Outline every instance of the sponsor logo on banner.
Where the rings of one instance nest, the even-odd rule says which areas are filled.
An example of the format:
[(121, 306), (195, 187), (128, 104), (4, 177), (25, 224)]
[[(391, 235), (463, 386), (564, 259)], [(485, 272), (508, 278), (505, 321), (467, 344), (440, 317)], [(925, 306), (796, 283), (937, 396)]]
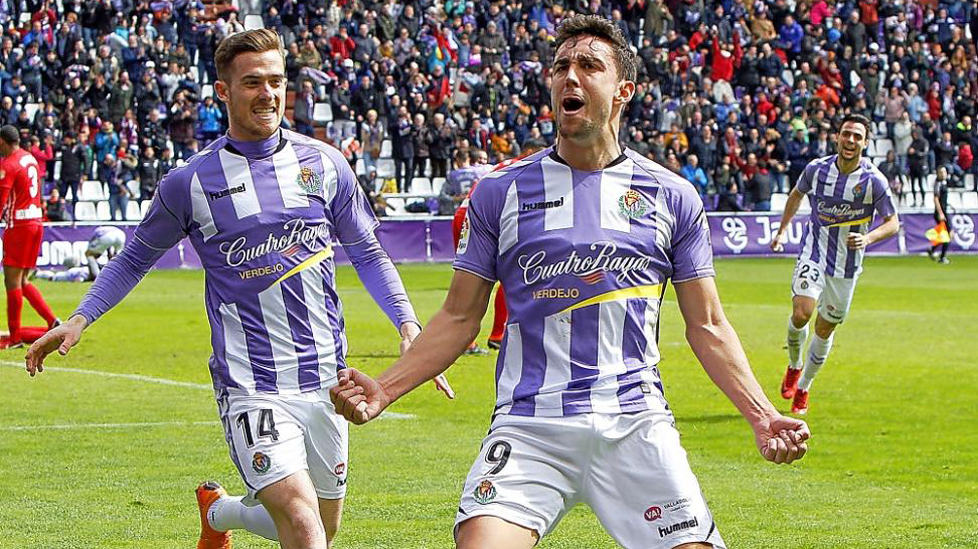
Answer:
[(746, 223), (741, 218), (731, 217), (723, 219), (721, 226), (725, 233), (723, 241), (726, 246), (737, 255), (746, 248), (749, 242)]
[(951, 218), (951, 227), (954, 242), (963, 249), (968, 250), (975, 244), (976, 239), (974, 222), (971, 216), (967, 215), (953, 215)]
[(491, 503), (495, 498), (497, 494), (497, 491), (490, 480), (482, 480), (475, 489), (473, 495), (474, 498), (477, 503), (484, 505)]
[(644, 514), (645, 521), (652, 522), (657, 520), (662, 517), (662, 509), (657, 506), (652, 506), (647, 509)]

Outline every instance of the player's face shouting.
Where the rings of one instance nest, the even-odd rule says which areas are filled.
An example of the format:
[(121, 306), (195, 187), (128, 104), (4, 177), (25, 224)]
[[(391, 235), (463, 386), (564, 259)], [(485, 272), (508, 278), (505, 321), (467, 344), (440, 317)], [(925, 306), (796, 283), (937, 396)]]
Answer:
[(610, 127), (611, 114), (620, 85), (613, 46), (604, 39), (588, 36), (567, 40), (557, 53), (554, 63), (551, 94), (560, 136), (572, 140), (585, 140)]
[(228, 107), (230, 132), (233, 138), (244, 140), (259, 140), (269, 138), (279, 126), (284, 115), (286, 88), (284, 61), (278, 51), (271, 50), (260, 53), (248, 52), (235, 57), (231, 65), (231, 81), (215, 88), (220, 98), (226, 102)]
[(861, 155), (863, 150), (866, 145), (866, 129), (861, 123), (849, 121), (843, 124), (838, 136), (837, 147), (839, 153), (843, 160), (849, 160), (858, 159)]

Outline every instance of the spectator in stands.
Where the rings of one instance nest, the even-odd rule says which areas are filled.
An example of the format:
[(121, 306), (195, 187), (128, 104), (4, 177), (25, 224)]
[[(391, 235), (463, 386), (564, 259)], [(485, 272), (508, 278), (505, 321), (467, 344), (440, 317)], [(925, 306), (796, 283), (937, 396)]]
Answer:
[(897, 161), (895, 151), (891, 148), (887, 153), (885, 160), (877, 166), (887, 179), (889, 188), (892, 194), (897, 197), (897, 204), (902, 205), (904, 201), (904, 190), (902, 169)]
[(186, 161), (192, 156), (192, 149), (191, 145), (194, 140), (194, 128), (197, 115), (196, 110), (186, 97), (185, 92), (182, 90), (175, 93), (173, 103), (169, 110), (169, 133), (177, 158)]
[(67, 213), (66, 202), (61, 196), (59, 190), (53, 187), (48, 198), (45, 202), (45, 216), (48, 221), (56, 222), (67, 221)]
[(919, 189), (920, 200), (917, 206), (923, 206), (926, 191), (927, 165), (927, 154), (929, 150), (929, 146), (918, 128), (914, 127), (911, 134), (911, 141), (907, 152), (909, 172), (911, 184), (911, 192), (916, 197)]
[(43, 144), (37, 134), (30, 137), (30, 146), (28, 150), (38, 163), (38, 178), (40, 182), (47, 182), (50, 174), (53, 178), (53, 166), (55, 155), (53, 144), (53, 135), (45, 136)]
[(414, 175), (414, 147), (413, 126), (406, 106), (400, 106), (396, 115), (391, 121), (388, 131), (392, 141), (392, 155), (395, 166), (395, 176), (398, 192), (408, 192)]
[(771, 207), (771, 199), (773, 188), (773, 181), (770, 172), (765, 165), (760, 164), (757, 169), (745, 184), (746, 201), (752, 211), (770, 211)]
[(88, 145), (79, 143), (76, 136), (73, 132), (64, 134), (61, 149), (61, 171), (58, 183), (59, 194), (63, 197), (67, 196), (68, 188), (72, 193), (72, 210), (73, 216), (78, 200), (79, 188), (84, 174), (88, 173), (86, 164), (87, 156), (85, 149)]
[(159, 182), (162, 178), (161, 161), (155, 157), (155, 148), (148, 146), (143, 148), (139, 161), (137, 171), (140, 193), (139, 199), (140, 203), (152, 199), (154, 195)]
[(739, 180), (739, 175), (733, 171), (733, 167), (729, 156), (723, 156), (715, 178), (715, 183), (719, 196), (717, 206), (717, 211), (730, 211), (739, 212), (744, 210), (738, 202), (738, 195), (740, 191)]
[(414, 114), (412, 133), (414, 153), (414, 164), (417, 177), (426, 177), (428, 160), (430, 156), (430, 152), (429, 148), (431, 140), (430, 135), (430, 129), (425, 123), (425, 116), (420, 112)]
[(681, 169), (680, 174), (686, 179), (692, 183), (699, 193), (701, 198), (705, 198), (707, 194), (708, 180), (705, 172), (699, 165), (698, 157), (694, 154), (689, 154), (686, 159), (686, 163)]
[[(118, 147), (120, 139), (114, 128), (113, 124), (109, 121), (105, 121), (101, 123), (101, 128), (95, 136), (94, 145), (95, 158), (99, 166), (103, 164), (107, 155), (114, 152)], [(106, 180), (102, 179), (104, 185)]]
[(220, 109), (215, 103), (213, 97), (209, 96), (204, 99), (203, 104), (198, 107), (198, 119), (203, 146), (218, 138), (224, 132), (223, 119), (223, 114)]
[(114, 155), (109, 152), (104, 158), (99, 168), (99, 178), (108, 189), (110, 217), (112, 221), (116, 221), (117, 214), (121, 214), (121, 220), (126, 221), (126, 210), (128, 202), (128, 189), (118, 176), (118, 166)]

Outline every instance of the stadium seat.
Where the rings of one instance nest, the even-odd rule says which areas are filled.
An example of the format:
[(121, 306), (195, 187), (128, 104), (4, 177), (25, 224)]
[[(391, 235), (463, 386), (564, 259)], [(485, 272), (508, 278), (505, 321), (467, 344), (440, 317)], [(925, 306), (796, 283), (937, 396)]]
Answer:
[(387, 198), (385, 201), (387, 206), (386, 211), (388, 215), (406, 215), (407, 213), (405, 209), (405, 200), (402, 198)]
[(142, 219), (142, 212), (138, 200), (130, 200), (127, 205), (126, 214), (127, 220), (132, 221), (137, 221)]
[(41, 103), (27, 103), (24, 105), (24, 109), (27, 113), (29, 120), (33, 121), (35, 116), (37, 112), (41, 107)]
[(876, 140), (874, 139), (870, 139), (866, 148), (866, 155), (872, 158), (875, 158), (879, 156), (877, 153)]
[(440, 194), (442, 188), (447, 178), (441, 177), (436, 177), (432, 179), (431, 186), (432, 194)]
[(975, 174), (965, 174), (964, 180), (965, 188), (968, 189), (975, 190)]
[(932, 173), (926, 176), (925, 183), (925, 189), (932, 189), (936, 180), (936, 174)]
[(91, 202), (79, 202), (75, 205), (74, 214), (75, 219), (79, 221), (94, 221), (98, 219), (97, 212), (96, 213), (95, 203)]
[(324, 124), (333, 120), (333, 115), (330, 104), (326, 103), (317, 103), (314, 105), (313, 120), (316, 123)]
[(151, 200), (145, 200), (140, 203), (140, 218), (145, 217), (152, 202)]
[(390, 158), (392, 154), (392, 142), (388, 139), (384, 139), (382, 143), (380, 154), (380, 158)]
[(784, 193), (774, 193), (771, 197), (771, 211), (779, 212), (783, 211), (787, 200), (788, 195)]
[(964, 191), (960, 193), (961, 195), (961, 208), (968, 209), (978, 209), (978, 192), (970, 191)]
[(204, 84), (202, 87), (201, 97), (204, 98), (210, 97), (214, 97), (213, 88), (213, 84)]
[(110, 212), (108, 202), (107, 200), (101, 200), (95, 203), (96, 211), (96, 216), (98, 220), (106, 221), (110, 220)]
[(355, 167), (355, 173), (358, 175), (364, 175), (366, 172), (365, 162), (362, 158), (358, 158), (356, 162)]
[(199, 71), (198, 66), (192, 64), (189, 68), (189, 73), (191, 77), (194, 82), (198, 82), (200, 81), (199, 76)]
[(934, 196), (932, 191), (926, 191), (924, 194), (924, 199), (923, 204), (920, 208), (924, 210), (934, 210)]
[(409, 189), (409, 192), (415, 194), (430, 194), (432, 190), (432, 186), (431, 182), (428, 178), (424, 177), (415, 177), (412, 181), (411, 189)]
[(256, 14), (250, 14), (245, 16), (244, 21), (244, 26), (245, 30), (249, 30), (258, 29), (264, 28), (264, 23), (261, 16)]
[(888, 152), (893, 149), (893, 143), (890, 139), (875, 139), (876, 149), (876, 155), (879, 156), (885, 157)]
[(102, 185), (100, 181), (92, 180), (84, 181), (80, 184), (79, 200), (90, 201), (104, 200), (106, 197), (103, 191)]
[(382, 158), (377, 160), (377, 169), (378, 177), (387, 178), (394, 177), (395, 168), (393, 159)]

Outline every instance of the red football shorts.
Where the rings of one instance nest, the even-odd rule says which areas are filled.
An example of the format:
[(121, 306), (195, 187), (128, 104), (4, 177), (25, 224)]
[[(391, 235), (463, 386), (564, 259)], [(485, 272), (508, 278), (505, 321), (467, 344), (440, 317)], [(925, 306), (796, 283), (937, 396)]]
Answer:
[(41, 246), (43, 234), (43, 224), (29, 224), (7, 228), (3, 234), (3, 265), (24, 269), (34, 269), (36, 265)]

